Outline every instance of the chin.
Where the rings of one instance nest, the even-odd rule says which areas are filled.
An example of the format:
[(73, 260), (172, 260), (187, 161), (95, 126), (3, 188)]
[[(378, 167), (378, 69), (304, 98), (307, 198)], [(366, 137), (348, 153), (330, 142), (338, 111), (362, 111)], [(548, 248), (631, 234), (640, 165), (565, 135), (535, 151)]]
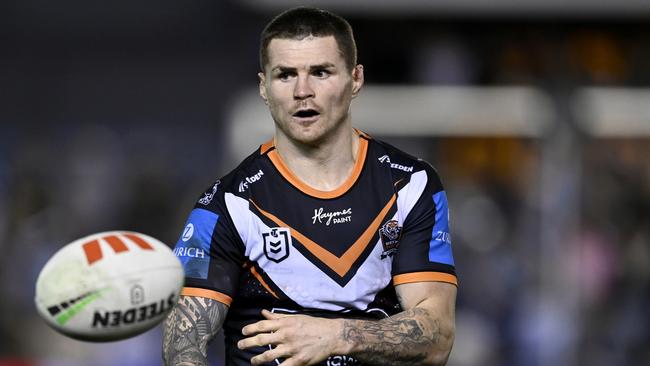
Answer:
[(323, 134), (311, 132), (305, 133), (298, 132), (298, 133), (290, 135), (291, 139), (302, 144), (314, 146), (319, 144), (324, 138)]
[(317, 144), (324, 139), (327, 134), (325, 130), (319, 126), (313, 124), (308, 126), (292, 126), (288, 131), (284, 131), (287, 136), (292, 140), (296, 142), (308, 145), (313, 145)]

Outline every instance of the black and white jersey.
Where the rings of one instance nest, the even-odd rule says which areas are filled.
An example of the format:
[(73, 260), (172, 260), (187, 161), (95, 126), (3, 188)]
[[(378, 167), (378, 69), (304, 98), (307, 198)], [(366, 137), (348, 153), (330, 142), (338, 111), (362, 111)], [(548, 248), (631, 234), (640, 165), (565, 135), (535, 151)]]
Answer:
[[(353, 172), (344, 184), (334, 191), (320, 191), (307, 186), (286, 167), (272, 142), (264, 144), (229, 174), (215, 182), (199, 199), (191, 213), (174, 251), (184, 265), (186, 278), (183, 295), (208, 297), (229, 305), (229, 313), (224, 325), (228, 365), (249, 365), (251, 357), (265, 349), (241, 351), (236, 348), (243, 326), (261, 319), (260, 310), (288, 313), (299, 313), (330, 317), (383, 318), (401, 311), (395, 292), (395, 285), (432, 280), (457, 284), (451, 246), (447, 199), (436, 171), (427, 163), (359, 132), (359, 150)], [(338, 356), (322, 364), (357, 365), (356, 361), (346, 356)]]

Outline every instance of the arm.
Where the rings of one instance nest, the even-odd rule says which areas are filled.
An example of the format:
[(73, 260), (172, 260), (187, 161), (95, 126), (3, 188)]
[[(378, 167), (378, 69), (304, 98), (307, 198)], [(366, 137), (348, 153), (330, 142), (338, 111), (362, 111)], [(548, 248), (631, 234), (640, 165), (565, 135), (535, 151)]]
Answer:
[(278, 315), (263, 310), (263, 314), (266, 319), (244, 327), (242, 333), (248, 337), (237, 343), (240, 349), (271, 344), (277, 346), (251, 359), (252, 365), (259, 365), (277, 358), (287, 359), (279, 366), (308, 365), (314, 364), (334, 355), (348, 355), (356, 358), (363, 363), (373, 365), (397, 364), (402, 365), (444, 365), (449, 355), (453, 341), (455, 329), (454, 322), (456, 287), (452, 284), (437, 282), (422, 282), (398, 285), (396, 289), (404, 311), (388, 318), (377, 321), (338, 319), (327, 319), (302, 315)]
[(401, 365), (444, 365), (447, 361), (453, 342), (455, 331), (454, 325), (456, 289), (454, 285), (438, 282), (421, 282), (398, 285), (396, 290), (404, 311), (388, 318), (376, 321), (343, 320), (342, 338), (347, 346), (343, 352), (369, 364), (391, 364), (397, 362)]
[(177, 305), (166, 318), (163, 324), (163, 359), (165, 365), (191, 366), (198, 365), (208, 365), (206, 345), (217, 333), (221, 327), (226, 316), (228, 308), (225, 304), (208, 298), (189, 296), (181, 296)]

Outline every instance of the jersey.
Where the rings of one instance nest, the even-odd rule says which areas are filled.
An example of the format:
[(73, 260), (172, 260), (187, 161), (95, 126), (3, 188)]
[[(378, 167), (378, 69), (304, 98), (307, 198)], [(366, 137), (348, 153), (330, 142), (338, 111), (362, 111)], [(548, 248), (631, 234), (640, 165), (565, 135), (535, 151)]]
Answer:
[[(401, 311), (394, 287), (406, 283), (425, 281), (439, 281), (457, 284), (450, 234), (447, 198), (439, 177), (432, 166), (360, 131), (357, 158), (352, 175), (335, 191), (319, 191), (305, 184), (286, 167), (272, 142), (264, 144), (230, 173), (216, 181), (197, 201), (174, 251), (183, 264), (186, 278), (182, 295), (212, 298), (230, 306), (224, 327), (227, 365), (249, 365), (251, 357), (262, 352), (264, 348), (241, 351), (236, 347), (243, 326), (262, 319), (261, 310), (266, 309), (273, 312), (309, 314), (317, 316), (375, 319), (387, 317)], [(350, 356), (332, 356), (322, 365), (361, 365)]]

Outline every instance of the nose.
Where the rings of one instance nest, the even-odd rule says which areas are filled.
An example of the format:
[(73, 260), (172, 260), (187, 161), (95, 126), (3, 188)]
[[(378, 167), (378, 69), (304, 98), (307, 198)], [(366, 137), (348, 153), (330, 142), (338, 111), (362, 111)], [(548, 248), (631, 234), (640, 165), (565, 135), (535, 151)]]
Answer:
[(294, 99), (299, 100), (303, 100), (314, 96), (314, 92), (311, 86), (311, 84), (308, 76), (301, 76), (296, 77), (296, 82), (294, 88)]

